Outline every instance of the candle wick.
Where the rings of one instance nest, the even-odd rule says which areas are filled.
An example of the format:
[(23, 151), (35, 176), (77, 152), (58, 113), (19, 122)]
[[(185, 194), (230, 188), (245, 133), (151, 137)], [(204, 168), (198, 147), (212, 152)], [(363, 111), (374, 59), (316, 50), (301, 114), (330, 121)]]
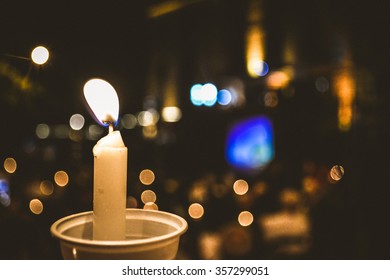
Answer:
[(114, 128), (113, 124), (111, 123), (109, 123), (109, 134), (113, 132)]

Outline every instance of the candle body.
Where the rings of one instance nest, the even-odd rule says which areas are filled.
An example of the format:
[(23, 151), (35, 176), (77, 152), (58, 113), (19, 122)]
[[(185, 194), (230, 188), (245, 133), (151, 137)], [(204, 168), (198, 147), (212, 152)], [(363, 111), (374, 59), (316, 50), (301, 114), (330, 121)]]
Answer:
[(93, 149), (94, 161), (94, 184), (93, 207), (93, 239), (98, 240), (125, 240), (125, 218), (127, 187), (127, 149), (124, 144), (119, 131), (113, 131), (106, 136), (99, 140)]

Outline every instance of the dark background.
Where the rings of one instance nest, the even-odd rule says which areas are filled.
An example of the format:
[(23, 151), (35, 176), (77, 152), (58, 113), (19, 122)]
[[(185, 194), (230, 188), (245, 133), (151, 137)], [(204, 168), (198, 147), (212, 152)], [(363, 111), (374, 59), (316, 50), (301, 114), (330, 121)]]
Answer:
[[(279, 211), (278, 194), (285, 187), (301, 190), (307, 164), (311, 163), (319, 174), (337, 164), (344, 166), (345, 174), (340, 182), (331, 186), (309, 208), (312, 227), (310, 249), (296, 258), (321, 259), (389, 259), (388, 200), (390, 196), (389, 161), (389, 39), (388, 5), (385, 1), (281, 0), (263, 2), (264, 28), (266, 32), (266, 58), (271, 70), (285, 66), (282, 53), (286, 38), (291, 36), (296, 43), (295, 76), (286, 92), (281, 91), (278, 106), (272, 109), (264, 105), (263, 96), (267, 92), (265, 78), (251, 79), (246, 72), (245, 48), (246, 16), (250, 1), (218, 0), (191, 1), (170, 13), (154, 17), (147, 16), (150, 10), (167, 1), (1, 1), (0, 6), (0, 160), (14, 157), (19, 165), (15, 174), (8, 174), (2, 169), (0, 175), (10, 181), (11, 205), (7, 207), (0, 206), (0, 257), (4, 259), (61, 259), (57, 241), (50, 236), (49, 227), (56, 220), (66, 215), (92, 209), (92, 148), (96, 141), (80, 140), (38, 139), (34, 132), (38, 123), (51, 125), (68, 124), (70, 115), (77, 113), (84, 115), (87, 124), (94, 123), (83, 102), (82, 87), (92, 77), (103, 77), (116, 88), (120, 101), (120, 114), (141, 112), (152, 101), (157, 111), (162, 108), (165, 82), (171, 65), (177, 66), (177, 101), (184, 117), (176, 124), (158, 123), (159, 135), (156, 139), (144, 139), (141, 127), (121, 131), (129, 154), (128, 193), (139, 199), (138, 173), (146, 167), (155, 171), (156, 181), (153, 187), (158, 194), (159, 209), (182, 214), (189, 222), (189, 230), (183, 240), (181, 255), (186, 258), (200, 258), (196, 243), (200, 234), (209, 230), (223, 232), (226, 225), (236, 220), (237, 207), (232, 197), (205, 203), (205, 216), (199, 221), (191, 220), (186, 211), (190, 201), (188, 195), (193, 184), (204, 179), (221, 182), (227, 173), (250, 182), (266, 181), (269, 187), (268, 194), (252, 206), (255, 216)], [(231, 168), (224, 159), (225, 138), (231, 123), (252, 115), (266, 115), (273, 121), (275, 137), (275, 158), (267, 168), (258, 174), (245, 174)], [(330, 78), (347, 49), (350, 53), (357, 84), (352, 125), (348, 131), (339, 131), (337, 124), (337, 99), (331, 88), (323, 93), (315, 90), (315, 82), (318, 77)], [(192, 106), (188, 92), (194, 83), (219, 82), (227, 77), (239, 78), (245, 86), (246, 103), (242, 107), (225, 110), (217, 106), (210, 108)], [(56, 170), (67, 170), (71, 180), (66, 189), (56, 190), (53, 197), (43, 199), (44, 211), (40, 216), (29, 212), (28, 203), (36, 195), (29, 190), (33, 182), (51, 178)], [(254, 222), (251, 228), (252, 248), (243, 254), (224, 253), (221, 258), (288, 258), (292, 256), (274, 254), (267, 244), (263, 244)], [(48, 64), (38, 66), (25, 59), (36, 45), (47, 45), (51, 55)], [(172, 178), (180, 185), (175, 195), (164, 193), (163, 186)], [(32, 86), (25, 90), (12, 77), (27, 77)], [(154, 76), (158, 88), (151, 87), (151, 72)]]

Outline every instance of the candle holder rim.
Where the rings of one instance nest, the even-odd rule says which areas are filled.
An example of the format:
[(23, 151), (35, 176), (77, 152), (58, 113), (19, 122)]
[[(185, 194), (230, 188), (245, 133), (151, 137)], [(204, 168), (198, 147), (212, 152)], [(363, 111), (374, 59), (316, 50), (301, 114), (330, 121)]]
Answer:
[[(149, 210), (133, 208), (127, 208), (126, 213), (130, 211), (133, 212), (142, 212), (144, 211), (153, 212), (168, 216), (173, 217), (182, 223), (175, 231), (170, 233), (158, 236), (139, 239), (125, 240), (101, 240), (87, 239), (67, 236), (58, 230), (58, 227), (65, 222), (74, 219), (84, 216), (92, 216), (94, 211), (86, 211), (73, 214), (61, 218), (53, 223), (50, 228), (50, 231), (52, 235), (60, 240), (68, 242), (81, 244), (87, 246), (96, 246), (96, 245), (104, 247), (105, 246), (133, 246), (156, 243), (159, 242), (175, 238), (182, 235), (186, 232), (188, 228), (188, 224), (185, 219), (175, 214), (163, 211), (157, 210)], [(88, 220), (92, 222), (92, 218)]]

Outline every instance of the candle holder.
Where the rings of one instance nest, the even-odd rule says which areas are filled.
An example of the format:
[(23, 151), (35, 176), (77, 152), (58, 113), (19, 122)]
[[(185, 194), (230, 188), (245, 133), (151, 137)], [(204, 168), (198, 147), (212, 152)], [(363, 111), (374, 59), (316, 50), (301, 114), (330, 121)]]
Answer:
[(180, 236), (186, 232), (188, 225), (184, 219), (174, 214), (162, 211), (128, 208), (126, 211), (126, 240), (113, 241), (93, 240), (92, 236), (93, 222), (93, 211), (84, 212), (71, 215), (60, 219), (53, 223), (50, 229), (52, 235), (60, 241), (61, 252), (64, 259), (127, 259), (139, 259), (143, 260), (152, 259), (175, 259), (178, 249)]

